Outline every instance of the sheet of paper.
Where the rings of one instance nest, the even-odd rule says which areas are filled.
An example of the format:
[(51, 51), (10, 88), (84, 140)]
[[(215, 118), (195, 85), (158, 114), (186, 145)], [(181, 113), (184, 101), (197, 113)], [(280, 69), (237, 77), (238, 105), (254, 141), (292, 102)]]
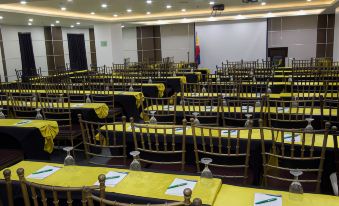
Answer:
[(222, 136), (228, 136), (230, 132), (231, 137), (232, 136), (236, 136), (238, 133), (238, 131), (237, 130), (222, 130), (221, 133)]
[[(175, 133), (183, 133), (183, 128), (175, 128)], [(188, 125), (186, 128), (186, 132), (188, 129), (191, 129), (190, 125), (189, 127)]]
[(282, 197), (279, 195), (274, 195), (259, 193), (255, 193), (254, 202), (254, 206), (282, 206)]
[[(292, 134), (288, 133), (285, 133), (284, 136), (284, 141), (287, 142), (292, 142)], [(301, 138), (300, 134), (294, 134), (294, 142), (301, 142)]]
[(284, 107), (286, 108), (282, 107), (277, 107), (278, 114), (279, 113), (285, 113), (289, 112), (289, 108)]
[(83, 107), (85, 105), (83, 104), (76, 104), (74, 105), (71, 106), (75, 108), (78, 107)]
[(209, 112), (214, 110), (217, 108), (214, 106), (206, 106), (204, 109), (204, 111)]
[[(106, 175), (106, 177), (105, 186), (110, 187), (114, 187), (122, 181), (128, 174), (128, 172), (123, 172), (109, 171)], [(93, 185), (99, 185), (99, 181), (98, 181)]]
[(34, 179), (43, 179), (51, 175), (56, 172), (60, 169), (62, 168), (59, 167), (51, 166), (47, 165), (27, 176), (27, 178)]
[(241, 107), (242, 111), (243, 112), (253, 112), (253, 106), (243, 106)]
[(16, 126), (20, 126), (31, 123), (33, 121), (31, 120), (23, 120), (14, 124)]
[(170, 105), (164, 105), (163, 108), (163, 110), (174, 110), (174, 106)]
[(194, 188), (197, 182), (194, 180), (187, 180), (178, 178), (174, 178), (176, 179), (169, 185), (167, 190), (166, 190), (165, 194), (169, 195), (180, 196), (184, 196), (183, 191), (187, 188), (191, 189), (193, 191)]

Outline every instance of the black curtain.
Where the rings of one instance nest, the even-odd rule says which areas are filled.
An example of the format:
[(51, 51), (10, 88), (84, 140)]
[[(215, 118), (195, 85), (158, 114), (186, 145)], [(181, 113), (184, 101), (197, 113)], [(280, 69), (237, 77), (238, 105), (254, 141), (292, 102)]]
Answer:
[(35, 76), (37, 75), (36, 70), (35, 60), (34, 55), (33, 48), (32, 44), (31, 33), (18, 33), (20, 49), (22, 66), (22, 79), (23, 81), (28, 78), (27, 77), (31, 76)]
[(82, 34), (69, 34), (67, 35), (68, 39), (69, 55), (70, 62), (70, 66), (71, 70), (86, 70), (88, 69), (87, 62), (85, 44), (84, 35)]

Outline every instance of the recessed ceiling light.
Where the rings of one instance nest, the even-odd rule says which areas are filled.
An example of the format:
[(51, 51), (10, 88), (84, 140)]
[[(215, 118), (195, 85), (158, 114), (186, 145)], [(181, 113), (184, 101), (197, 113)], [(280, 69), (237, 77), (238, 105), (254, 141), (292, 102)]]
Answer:
[(62, 12), (63, 11), (66, 11), (66, 7), (61, 7)]
[(31, 26), (33, 24), (29, 22), (28, 25), (29, 26)]
[(80, 25), (80, 22), (76, 22), (77, 25)]
[(20, 4), (24, 4), (23, 5), (27, 4), (27, 1), (20, 1)]
[(73, 2), (73, 0), (67, 0), (67, 2)]
[(58, 20), (56, 20), (56, 24), (59, 24), (61, 22)]
[(182, 12), (186, 12), (186, 9), (181, 9)]
[(214, 5), (216, 3), (214, 1), (210, 1), (209, 4), (210, 5)]
[(56, 25), (52, 24), (51, 23), (51, 27), (54, 27)]
[(0, 20), (3, 19), (3, 16), (0, 16)]
[(126, 26), (122, 25), (121, 24), (121, 28), (124, 28)]
[(101, 4), (102, 9), (103, 8), (107, 8), (107, 4)]
[(71, 28), (74, 28), (74, 25), (70, 25)]
[(115, 17), (118, 17), (118, 15), (116, 14), (112, 15)]
[(262, 2), (261, 5), (264, 6), (266, 5), (266, 2)]
[(307, 2), (311, 2), (313, 0), (307, 0)]
[(150, 12), (145, 13), (148, 15), (149, 15), (152, 13)]
[(89, 14), (94, 15), (95, 15), (95, 12), (92, 12)]
[(168, 9), (172, 8), (172, 6), (170, 5), (166, 5), (167, 10)]
[(147, 0), (146, 3), (148, 4), (152, 4), (152, 0)]
[(27, 20), (30, 22), (33, 22), (33, 19), (31, 18)]
[(132, 11), (132, 9), (127, 9), (126, 11), (129, 13), (133, 12)]

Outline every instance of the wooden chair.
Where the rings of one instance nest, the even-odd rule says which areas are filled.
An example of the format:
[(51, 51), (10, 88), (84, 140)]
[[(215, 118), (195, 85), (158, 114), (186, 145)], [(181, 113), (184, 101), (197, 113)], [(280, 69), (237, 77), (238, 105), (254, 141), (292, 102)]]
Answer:
[[(70, 206), (75, 205), (79, 205), (79, 203), (75, 202), (72, 196), (78, 196), (75, 194), (81, 194), (81, 200), (79, 200), (83, 206), (87, 205), (86, 193), (84, 191), (84, 187), (62, 187), (45, 185), (31, 182), (26, 180), (23, 168), (17, 169), (17, 174), (19, 178), (19, 181), (24, 201), (25, 206), (31, 206), (32, 201), (34, 206), (38, 206), (42, 204), (39, 203), (41, 201), (43, 206), (52, 205), (58, 206), (59, 205), (66, 205)], [(93, 189), (100, 189), (100, 191), (104, 191), (101, 181), (100, 187), (94, 186), (87, 187)], [(59, 199), (59, 194), (61, 197), (61, 194), (67, 198), (65, 200)], [(10, 174), (10, 170), (5, 172)], [(39, 200), (40, 197), (40, 201)]]
[(13, 111), (14, 117), (14, 118), (19, 119), (35, 119), (36, 115), (37, 114), (36, 109), (38, 105), (37, 100), (39, 98), (37, 98), (33, 96), (15, 96), (11, 95), (9, 96)]
[(302, 100), (298, 99), (292, 100), (284, 100), (270, 99), (268, 98), (266, 103), (267, 107), (268, 117), (268, 127), (287, 128), (305, 128), (307, 124), (306, 118), (312, 118), (313, 114), (314, 106), (314, 100)]
[(210, 126), (218, 126), (219, 124), (219, 115), (221, 102), (221, 98), (219, 97), (203, 97), (189, 98), (184, 97), (182, 102), (184, 117), (187, 121), (194, 117), (193, 113), (195, 112), (199, 113), (198, 118), (200, 122), (201, 125)]
[[(333, 126), (331, 131), (333, 139), (334, 146), (334, 150), (335, 158), (334, 163), (336, 168), (335, 172), (330, 175), (330, 179), (332, 184), (333, 190), (336, 196), (338, 196), (339, 194), (338, 192), (339, 188), (339, 153), (338, 138), (337, 127), (335, 126)], [(336, 182), (334, 182), (335, 180), (336, 178)]]
[(134, 119), (130, 117), (131, 126), (133, 137), (135, 150), (141, 152), (139, 162), (149, 164), (145, 166), (153, 166), (152, 164), (158, 165), (162, 169), (167, 167), (165, 166), (180, 166), (180, 170), (184, 171), (185, 167), (186, 139), (186, 128), (187, 122), (184, 118), (183, 125), (162, 125), (138, 124), (134, 123)]
[(87, 90), (85, 89), (87, 85), (86, 83), (78, 83), (76, 84), (67, 84), (66, 86), (67, 90), (66, 90), (71, 102), (74, 103), (82, 103), (86, 102), (86, 98), (87, 98), (85, 91)]
[(271, 188), (288, 189), (289, 184), (293, 181), (293, 176), (289, 172), (293, 169), (298, 169), (304, 173), (299, 177), (299, 181), (304, 187), (304, 191), (319, 193), (327, 143), (330, 125), (328, 122), (325, 130), (321, 130), (310, 132), (306, 132), (300, 129), (261, 128), (260, 129), (262, 154), (264, 171), (263, 176), (265, 186)]
[(225, 183), (236, 183), (240, 180), (242, 184), (247, 184), (248, 182), (250, 150), (251, 145), (252, 129), (253, 121), (251, 120), (248, 128), (233, 128), (228, 127), (222, 128), (199, 126), (194, 125), (193, 118), (191, 121), (194, 144), (195, 161), (198, 173), (202, 172), (201, 165), (202, 165), (201, 158), (212, 158), (213, 162), (208, 165), (212, 172), (213, 176), (222, 178)]
[(8, 111), (9, 106), (8, 106), (10, 102), (8, 97), (11, 95), (8, 94), (6, 95), (0, 95), (0, 107), (2, 112), (5, 116), (7, 118), (9, 113), (9, 109)]
[[(67, 97), (60, 96), (58, 97), (53, 97), (47, 96), (49, 97), (40, 97), (43, 116), (45, 120), (58, 121), (59, 132), (55, 139), (56, 140), (63, 140), (70, 141), (72, 147), (75, 149), (82, 144), (82, 141), (74, 145), (75, 140), (80, 139), (79, 137), (82, 135), (81, 131), (78, 125), (72, 123), (72, 117), (70, 103)], [(74, 149), (73, 152), (74, 155)]]
[[(83, 120), (81, 114), (78, 114), (78, 116), (81, 128), (84, 146), (86, 158), (89, 163), (98, 165), (113, 166), (126, 166), (126, 118), (124, 115), (122, 118), (122, 122), (110, 123), (111, 124), (96, 122), (92, 122)], [(118, 127), (122, 127), (122, 131), (118, 132)]]
[(325, 124), (326, 122), (330, 122), (333, 126), (339, 127), (339, 99), (337, 100), (324, 98), (323, 96), (320, 96), (321, 115), (321, 122), (322, 128), (325, 128)]
[(144, 104), (142, 104), (142, 109), (144, 117), (145, 122), (149, 122), (150, 117), (151, 119), (150, 111), (155, 111), (157, 112), (153, 115), (157, 120), (158, 125), (159, 124), (176, 124), (176, 114), (177, 109), (176, 94), (171, 97), (162, 98), (144, 97)]

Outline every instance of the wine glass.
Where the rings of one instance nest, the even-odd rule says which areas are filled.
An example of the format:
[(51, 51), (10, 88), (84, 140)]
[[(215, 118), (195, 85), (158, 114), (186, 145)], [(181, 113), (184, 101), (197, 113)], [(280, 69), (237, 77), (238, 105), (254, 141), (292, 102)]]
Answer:
[(129, 90), (129, 92), (134, 92), (134, 89), (132, 85), (130, 85)]
[(267, 90), (267, 94), (271, 94), (272, 92), (271, 87), (270, 89), (270, 85), (268, 85)]
[(173, 77), (176, 77), (176, 73), (177, 72), (173, 71)]
[(152, 79), (150, 77), (148, 80), (149, 85), (150, 84), (152, 84)]
[(35, 119), (38, 120), (43, 120), (43, 117), (40, 112), (41, 110), (42, 109), (38, 108), (36, 110), (37, 113)]
[(256, 82), (256, 78), (254, 76), (252, 79), (253, 82)]
[(293, 103), (292, 101), (292, 106), (294, 107), (298, 107), (299, 105), (298, 101), (298, 97), (297, 96), (293, 96), (292, 99)]
[(180, 101), (180, 105), (184, 106), (185, 104), (185, 102), (182, 98)]
[(109, 91), (110, 89), (111, 88), (107, 85), (105, 88), (106, 91)]
[(152, 116), (150, 119), (150, 124), (157, 124), (157, 118), (156, 120), (155, 115), (156, 111), (150, 111), (150, 113)]
[(71, 156), (70, 151), (71, 151), (75, 148), (71, 147), (64, 147), (63, 150), (67, 152), (67, 155), (64, 160), (64, 166), (71, 166), (75, 165), (75, 161), (73, 157)]
[(158, 71), (158, 77), (161, 77), (161, 73), (162, 72)]
[(194, 117), (194, 121), (193, 124), (197, 126), (198, 125), (200, 125), (200, 122), (198, 118), (199, 113), (198, 112), (194, 112), (192, 113)]
[(86, 94), (86, 103), (91, 103), (90, 94)]
[(202, 172), (201, 175), (202, 178), (213, 178), (213, 174), (212, 173), (208, 167), (208, 166), (212, 161), (212, 159), (210, 158), (202, 158), (201, 161), (204, 165), (205, 163), (205, 167)]
[(221, 80), (219, 76), (218, 76), (216, 80), (218, 82), (222, 81)]
[(258, 99), (255, 103), (255, 107), (261, 107), (261, 103)]
[(227, 106), (228, 105), (227, 102), (226, 98), (226, 94), (223, 93), (222, 96), (222, 100), (223, 106)]
[(133, 156), (133, 160), (130, 165), (130, 170), (135, 171), (141, 171), (141, 165), (138, 159), (139, 159), (139, 156), (140, 152), (138, 151), (131, 151), (130, 154), (131, 155)]
[(36, 94), (34, 92), (32, 95), (32, 101), (37, 101)]
[(202, 91), (201, 89), (202, 93), (207, 93), (207, 90), (205, 86), (203, 86)]
[(288, 82), (292, 82), (293, 80), (292, 81), (292, 76), (289, 76), (288, 81)]
[(0, 108), (0, 119), (5, 119), (6, 117), (3, 112), (3, 108)]
[(233, 76), (230, 76), (230, 81), (234, 81)]
[(298, 179), (299, 176), (303, 174), (303, 172), (299, 169), (293, 169), (291, 170), (290, 171), (290, 175), (291, 173), (294, 177), (294, 178), (293, 182), (290, 184), (289, 188), (289, 191), (290, 193), (303, 194), (303, 188), (301, 184)]
[(312, 118), (307, 118), (305, 119), (308, 123), (306, 127), (305, 126), (305, 131), (308, 132), (313, 132), (314, 129), (312, 125), (312, 121), (315, 119)]
[(62, 103), (63, 101), (63, 94), (59, 94), (59, 100), (58, 101)]
[(252, 115), (250, 114), (245, 114), (245, 115), (247, 118), (246, 123), (245, 121), (244, 127), (249, 127), (250, 125), (250, 123)]

